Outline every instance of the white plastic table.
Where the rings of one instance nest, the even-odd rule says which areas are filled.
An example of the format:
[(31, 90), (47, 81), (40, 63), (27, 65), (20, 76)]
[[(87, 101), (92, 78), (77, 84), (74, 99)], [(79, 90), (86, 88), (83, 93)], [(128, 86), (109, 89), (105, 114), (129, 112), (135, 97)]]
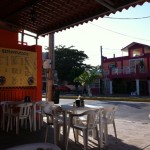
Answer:
[[(64, 112), (64, 120), (63, 131), (64, 141), (65, 139), (64, 144), (65, 142), (64, 146), (66, 146), (67, 138), (66, 140), (67, 136), (67, 119), (66, 121), (68, 111), (84, 111), (94, 109), (102, 109), (105, 107), (101, 106), (86, 105), (86, 103), (84, 107), (74, 107), (71, 105), (61, 105), (62, 108)], [(100, 114), (99, 127), (100, 131), (99, 129), (99, 133), (102, 140), (103, 138), (103, 136), (102, 129), (103, 131), (102, 126), (102, 122), (101, 118), (102, 114)], [(103, 144), (101, 139), (100, 142), (100, 147), (103, 148)]]
[(50, 143), (30, 143), (32, 144), (27, 144), (21, 145), (6, 149), (7, 150), (39, 150), (37, 149), (42, 150), (61, 150), (57, 145)]

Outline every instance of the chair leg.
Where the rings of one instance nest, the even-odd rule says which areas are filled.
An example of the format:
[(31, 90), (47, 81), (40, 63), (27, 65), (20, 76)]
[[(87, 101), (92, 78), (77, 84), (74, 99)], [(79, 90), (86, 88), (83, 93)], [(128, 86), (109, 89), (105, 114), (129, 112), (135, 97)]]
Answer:
[(108, 143), (108, 125), (106, 124), (104, 124), (104, 138), (105, 144), (107, 147)]
[(8, 132), (10, 124), (10, 119), (11, 119), (9, 115), (8, 117), (7, 128), (7, 132)]
[(24, 125), (26, 130), (27, 127), (27, 120), (25, 120), (25, 125), (24, 123), (24, 119), (21, 119), (21, 127), (23, 128)]
[(76, 144), (77, 142), (77, 133), (73, 127), (73, 131), (75, 142)]
[(87, 150), (88, 146), (88, 137), (87, 130), (83, 130), (83, 140), (84, 146), (84, 150)]
[(16, 117), (16, 134), (19, 134), (19, 119), (20, 118)]
[(68, 125), (67, 137), (66, 140), (68, 140), (64, 142), (66, 142), (66, 150), (68, 150), (68, 142), (70, 131), (70, 125)]
[(30, 132), (32, 132), (32, 119), (30, 115), (29, 118), (29, 122), (30, 128)]
[(102, 139), (99, 138), (99, 134), (97, 126), (96, 129), (95, 128), (97, 138), (99, 150), (100, 150), (100, 149), (101, 145), (100, 147), (101, 142), (99, 141)]
[(39, 131), (41, 128), (41, 114), (39, 114), (39, 121), (38, 119), (39, 123)]
[(47, 125), (45, 135), (45, 144), (47, 142), (47, 138), (48, 130), (49, 127)]
[(116, 142), (118, 142), (117, 139), (117, 135), (115, 123), (113, 120), (114, 133), (115, 133)]
[(3, 130), (5, 130), (5, 114), (4, 116), (3, 114), (2, 119), (1, 125)]
[(54, 144), (56, 144), (57, 146), (58, 142), (58, 127), (57, 123), (54, 123)]

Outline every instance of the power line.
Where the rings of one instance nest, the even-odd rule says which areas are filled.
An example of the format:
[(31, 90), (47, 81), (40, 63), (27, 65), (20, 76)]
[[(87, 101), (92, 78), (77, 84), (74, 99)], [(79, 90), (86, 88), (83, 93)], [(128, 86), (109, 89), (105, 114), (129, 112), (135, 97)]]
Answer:
[(150, 41), (150, 40), (140, 38), (128, 35), (118, 32), (111, 30), (107, 28), (102, 27), (98, 25), (91, 23), (90, 24), (98, 27), (111, 32), (124, 36), (128, 37), (129, 38), (133, 38), (139, 40), (146, 41)]
[(121, 52), (107, 52), (103, 51), (104, 54), (115, 54), (113, 53), (117, 54), (121, 54), (123, 52), (119, 51)]
[(137, 17), (129, 18), (125, 18), (113, 17), (104, 17), (102, 18), (115, 19), (128, 20), (141, 19), (145, 19), (150, 18), (150, 16), (145, 16), (143, 17)]
[(121, 49), (113, 48), (104, 48), (102, 49), (109, 50), (119, 50)]
[[(110, 48), (104, 48), (103, 46), (103, 54), (105, 55), (109, 54), (108, 55), (116, 53), (115, 54), (122, 56), (124, 52), (124, 54), (127, 53), (120, 50), (122, 49)], [(113, 50), (111, 51), (106, 51), (108, 50)]]

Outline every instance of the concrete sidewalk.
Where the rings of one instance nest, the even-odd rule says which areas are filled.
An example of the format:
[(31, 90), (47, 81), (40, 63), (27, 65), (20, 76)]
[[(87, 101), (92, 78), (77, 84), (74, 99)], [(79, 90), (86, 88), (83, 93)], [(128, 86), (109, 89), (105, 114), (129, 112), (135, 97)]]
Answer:
[[(116, 126), (117, 130), (118, 142), (116, 143), (115, 139), (112, 125), (110, 125), (108, 129), (109, 133), (109, 142), (108, 146), (103, 149), (110, 150), (150, 150), (150, 124), (148, 123), (135, 122), (124, 120), (116, 119)], [(11, 147), (24, 144), (40, 142), (44, 142), (45, 130), (44, 126), (42, 129), (35, 132), (31, 132), (28, 130), (21, 130), (19, 135), (16, 135), (14, 130), (7, 133), (1, 130), (0, 131), (0, 150), (4, 150), (10, 147)], [(68, 150), (79, 150), (83, 149), (83, 139), (82, 136), (79, 140), (80, 144), (75, 144), (74, 141), (73, 133), (74, 132), (70, 131)], [(89, 150), (98, 150), (98, 148), (97, 141), (93, 140), (90, 136), (89, 144), (88, 142)], [(46, 141), (52, 143), (54, 142), (53, 137), (53, 130), (51, 127), (48, 134), (48, 141)]]
[[(116, 119), (116, 124), (118, 140), (117, 144), (114, 135), (114, 133), (112, 125), (109, 125), (108, 131), (109, 133), (109, 142), (108, 146), (103, 149), (110, 150), (150, 150), (150, 124), (146, 124), (138, 122), (133, 122), (124, 120)], [(73, 143), (74, 140), (72, 135), (71, 138), (69, 141), (69, 150), (79, 150), (79, 148), (83, 148), (83, 144), (82, 146), (79, 144), (78, 146)], [(89, 149), (94, 150), (98, 150), (97, 141), (90, 139), (89, 144)], [(80, 142), (82, 143), (83, 138), (80, 138)]]

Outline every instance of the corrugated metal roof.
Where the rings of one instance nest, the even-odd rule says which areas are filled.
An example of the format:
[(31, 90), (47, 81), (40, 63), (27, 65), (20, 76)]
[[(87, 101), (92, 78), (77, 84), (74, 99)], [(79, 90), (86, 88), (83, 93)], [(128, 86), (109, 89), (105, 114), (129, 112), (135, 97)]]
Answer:
[(93, 19), (97, 19), (100, 17), (104, 17), (105, 15), (109, 15), (110, 13), (114, 13), (118, 11), (122, 11), (123, 9), (127, 9), (132, 6), (133, 8), (137, 5), (141, 5), (145, 2), (149, 2), (150, 0), (146, 1), (147, 0), (14, 0), (1, 0), (0, 3), (0, 27), (3, 28), (13, 31), (24, 30), (24, 29), (37, 34), (38, 35), (45, 35), (45, 34), (57, 32), (72, 27), (80, 25), (78, 24), (83, 24), (84, 22), (93, 21)]

